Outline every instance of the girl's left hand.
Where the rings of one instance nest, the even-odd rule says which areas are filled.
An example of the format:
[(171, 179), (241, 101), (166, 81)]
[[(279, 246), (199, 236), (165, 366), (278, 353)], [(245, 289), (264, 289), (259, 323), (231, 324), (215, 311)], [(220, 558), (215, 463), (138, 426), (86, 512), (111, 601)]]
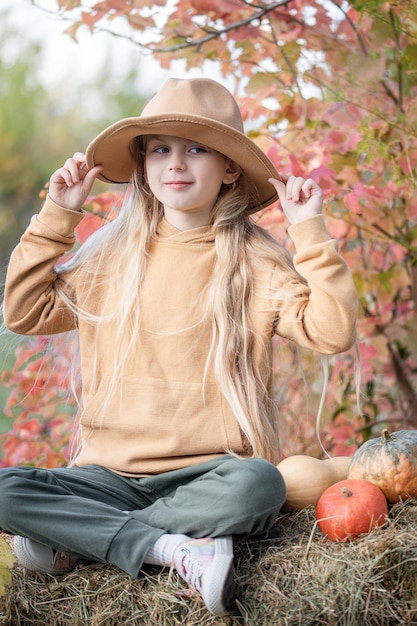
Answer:
[(271, 177), (269, 181), (275, 188), (278, 194), (281, 206), (289, 222), (292, 224), (306, 220), (317, 215), (321, 214), (323, 203), (323, 192), (317, 183), (310, 178), (296, 177), (292, 175), (287, 177), (283, 176), (281, 181)]

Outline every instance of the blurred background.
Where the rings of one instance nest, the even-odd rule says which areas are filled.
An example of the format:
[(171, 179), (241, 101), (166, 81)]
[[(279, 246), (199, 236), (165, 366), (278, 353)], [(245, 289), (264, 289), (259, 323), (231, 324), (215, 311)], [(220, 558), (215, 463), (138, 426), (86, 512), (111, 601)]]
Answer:
[(29, 0), (2, 0), (0, 7), (0, 135), (1, 139), (0, 166), (0, 265), (3, 277), (9, 255), (32, 214), (40, 204), (39, 194), (52, 172), (75, 150), (83, 150), (91, 138), (106, 125), (122, 117), (139, 114), (144, 100), (151, 94), (164, 73), (151, 58), (143, 58), (132, 43), (106, 34), (95, 34), (94, 39), (88, 32), (80, 33), (78, 44), (64, 31), (68, 26), (65, 21), (31, 4)]

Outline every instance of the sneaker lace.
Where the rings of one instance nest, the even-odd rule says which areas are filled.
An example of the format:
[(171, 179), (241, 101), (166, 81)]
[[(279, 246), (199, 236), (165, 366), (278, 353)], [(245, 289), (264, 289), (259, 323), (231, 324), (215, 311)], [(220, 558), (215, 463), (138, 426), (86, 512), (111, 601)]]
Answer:
[(201, 577), (203, 572), (203, 568), (200, 562), (194, 558), (188, 550), (184, 550), (184, 554), (183, 558), (181, 562), (181, 566), (184, 576), (184, 577), (189, 584), (199, 591), (201, 590)]

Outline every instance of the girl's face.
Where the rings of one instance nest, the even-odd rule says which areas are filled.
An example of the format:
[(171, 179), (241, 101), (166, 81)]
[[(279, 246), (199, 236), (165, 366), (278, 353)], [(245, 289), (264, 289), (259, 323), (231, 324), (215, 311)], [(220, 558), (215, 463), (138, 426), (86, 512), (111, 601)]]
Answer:
[(145, 176), (151, 190), (163, 206), (167, 221), (181, 230), (210, 224), (212, 209), (217, 199), (222, 183), (229, 184), (234, 182), (240, 176), (240, 168), (226, 157), (220, 153), (197, 142), (181, 138), (161, 135), (147, 137), (145, 153)]

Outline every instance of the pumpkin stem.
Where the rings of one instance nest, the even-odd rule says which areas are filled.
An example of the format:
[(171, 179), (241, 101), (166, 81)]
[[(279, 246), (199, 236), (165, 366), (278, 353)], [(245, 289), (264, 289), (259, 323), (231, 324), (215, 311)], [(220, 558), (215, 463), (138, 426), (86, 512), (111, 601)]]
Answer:
[(386, 442), (390, 439), (390, 435), (388, 429), (384, 428), (382, 431), (382, 436), (383, 442)]
[(350, 497), (354, 494), (353, 493), (348, 487), (345, 486), (341, 488), (341, 492), (344, 497)]

